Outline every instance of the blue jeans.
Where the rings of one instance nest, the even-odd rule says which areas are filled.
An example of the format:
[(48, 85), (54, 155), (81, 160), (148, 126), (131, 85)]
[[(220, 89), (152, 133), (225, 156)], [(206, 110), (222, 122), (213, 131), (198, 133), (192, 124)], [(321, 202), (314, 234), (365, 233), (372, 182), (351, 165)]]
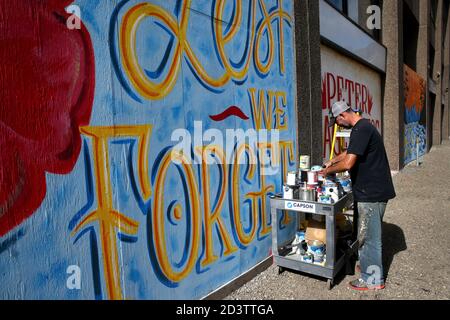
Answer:
[(372, 203), (364, 202), (357, 202), (358, 216), (358, 227), (359, 255), (361, 274), (361, 279), (365, 281), (368, 285), (376, 286), (384, 284), (384, 277), (382, 261), (382, 221), (387, 203), (385, 202), (376, 202)]

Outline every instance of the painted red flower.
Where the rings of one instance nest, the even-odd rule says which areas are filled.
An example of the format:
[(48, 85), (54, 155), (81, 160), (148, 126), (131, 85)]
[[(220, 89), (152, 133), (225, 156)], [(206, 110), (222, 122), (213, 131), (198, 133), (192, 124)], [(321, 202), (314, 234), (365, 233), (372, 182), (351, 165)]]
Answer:
[(81, 29), (70, 30), (65, 23), (69, 16), (64, 10), (73, 0), (0, 0), (0, 162), (0, 236), (17, 226), (40, 206), (46, 194), (46, 186), (45, 173), (67, 174), (72, 170), (78, 157), (82, 145), (78, 126), (88, 124), (90, 118), (94, 92), (94, 55), (89, 33), (83, 25)]

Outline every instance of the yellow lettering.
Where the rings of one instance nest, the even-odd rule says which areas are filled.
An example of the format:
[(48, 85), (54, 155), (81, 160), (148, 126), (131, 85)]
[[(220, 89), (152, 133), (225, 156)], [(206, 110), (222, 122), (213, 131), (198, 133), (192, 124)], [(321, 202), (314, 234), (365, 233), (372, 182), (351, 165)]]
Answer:
[[(251, 99), (251, 106), (254, 124), (256, 130), (267, 129), (272, 129), (273, 109), (273, 99), (276, 94), (272, 91), (268, 90), (268, 98), (266, 101), (266, 95), (264, 90), (259, 90), (259, 96), (258, 103), (256, 103), (256, 88), (250, 88), (249, 91)], [(262, 121), (264, 121), (264, 127), (263, 129)]]
[[(157, 258), (162, 271), (166, 278), (175, 282), (179, 282), (189, 275), (193, 268), (198, 254), (201, 225), (201, 213), (198, 187), (195, 180), (195, 175), (193, 169), (189, 164), (189, 160), (180, 152), (174, 151), (166, 153), (161, 162), (161, 166), (158, 171), (155, 186), (155, 196), (153, 210), (153, 234)], [(164, 191), (165, 179), (172, 160), (182, 164), (183, 170), (186, 175), (191, 213), (192, 213), (192, 227), (191, 244), (188, 259), (183, 269), (178, 272), (174, 271), (168, 258), (165, 235), (165, 225), (164, 220), (165, 216), (164, 207)], [(181, 219), (181, 208), (177, 204), (175, 215), (177, 219)], [(186, 249), (190, 245), (186, 244)]]
[[(227, 35), (223, 36), (223, 23), (214, 23), (214, 29), (216, 41), (217, 46), (221, 60), (228, 74), (232, 77), (239, 80), (243, 79), (247, 75), (249, 68), (250, 64), (250, 60), (251, 54), (253, 50), (253, 41), (250, 41), (250, 47), (247, 54), (244, 67), (240, 71), (236, 71), (231, 65), (225, 52), (225, 45), (233, 38), (241, 24), (242, 15), (241, 10), (242, 5), (240, 1), (236, 1), (236, 12), (238, 12), (234, 20), (235, 23), (233, 24), (232, 28)], [(217, 0), (215, 8), (215, 13), (218, 21), (225, 21), (223, 17), (223, 13), (225, 5), (225, 0)], [(254, 0), (252, 3), (252, 16), (251, 35), (250, 39), (254, 39), (255, 27), (255, 17), (256, 3)]]
[[(286, 92), (282, 92), (278, 91), (275, 94), (275, 129), (282, 130), (287, 130), (288, 128), (288, 120), (285, 112), (287, 103)], [(281, 99), (281, 103), (280, 104), (279, 98)], [(284, 109), (280, 107), (283, 105)], [(283, 120), (285, 121), (280, 121)]]
[(238, 238), (242, 245), (246, 245), (250, 244), (254, 238), (256, 233), (257, 221), (257, 211), (251, 210), (253, 224), (249, 235), (244, 232), (241, 220), (240, 200), (240, 194), (239, 190), (240, 184), (240, 169), (239, 160), (243, 153), (247, 151), (249, 158), (249, 169), (246, 176), (248, 179), (252, 179), (254, 175), (256, 166), (256, 157), (253, 151), (248, 144), (242, 144), (236, 151), (235, 155), (232, 178), (232, 198), (233, 214)]
[[(204, 216), (205, 236), (205, 257), (202, 262), (202, 266), (205, 266), (217, 260), (218, 258), (213, 251), (213, 242), (212, 237), (213, 225), (217, 223), (220, 236), (223, 241), (225, 248), (224, 255), (227, 256), (238, 250), (237, 247), (233, 246), (232, 242), (220, 217), (228, 185), (228, 175), (226, 162), (226, 158), (220, 146), (209, 145), (201, 149), (201, 147), (197, 147), (196, 151), (202, 155), (202, 175), (203, 197)], [(220, 195), (216, 207), (212, 211), (210, 200), (210, 186), (209, 167), (207, 159), (209, 154), (214, 154), (218, 160), (223, 180), (220, 186)]]
[[(124, 15), (121, 26), (120, 33), (120, 50), (121, 58), (125, 72), (133, 85), (142, 96), (148, 99), (162, 99), (170, 93), (176, 83), (181, 67), (182, 53), (186, 54), (193, 67), (201, 79), (206, 83), (214, 87), (220, 87), (226, 84), (230, 80), (230, 76), (227, 72), (217, 79), (210, 77), (201, 65), (189, 44), (186, 38), (191, 4), (191, 0), (187, 0), (182, 3), (180, 25), (178, 25), (176, 18), (172, 16), (159, 6), (149, 3), (142, 3), (133, 7)], [(174, 48), (174, 52), (170, 66), (166, 76), (159, 84), (154, 82), (149, 79), (139, 64), (136, 45), (136, 37), (139, 25), (146, 17), (152, 17), (161, 21), (174, 35), (177, 41)]]
[[(280, 141), (279, 143), (280, 149), (282, 156), (283, 161), (282, 164), (282, 175), (284, 183), (286, 183), (287, 171), (288, 167), (288, 159), (290, 163), (294, 161), (293, 156), (294, 158), (293, 149), (293, 142), (291, 141)], [(289, 212), (287, 211), (283, 211), (284, 213), (284, 217), (282, 223), (282, 224), (286, 225), (290, 223), (292, 220), (290, 219)], [(289, 152), (289, 157), (288, 155)]]
[[(265, 6), (264, 1), (260, 1), (260, 5), (262, 10), (262, 13), (264, 18), (257, 31), (256, 44), (255, 43), (254, 58), (255, 64), (259, 72), (263, 74), (267, 74), (270, 70), (271, 66), (273, 62), (274, 52), (273, 50), (274, 42), (273, 32), (271, 24), (271, 19), (267, 11)], [(261, 63), (259, 56), (260, 50), (259, 51), (261, 38), (264, 33), (263, 30), (266, 29), (268, 34), (268, 42), (267, 47), (268, 45), (269, 55), (268, 60), (265, 66)]]
[[(283, 19), (292, 21), (291, 17), (282, 8), (282, 0), (279, 1), (277, 10), (273, 10), (269, 15), (263, 0), (259, 0), (259, 5), (263, 17), (256, 31), (256, 11), (257, 5), (256, 0), (251, 2), (250, 14), (251, 18), (249, 41), (243, 59), (243, 65), (237, 68), (232, 65), (226, 53), (225, 47), (232, 41), (242, 26), (243, 15), (242, 10), (242, 1), (236, 1), (235, 15), (229, 30), (224, 35), (223, 23), (214, 23), (214, 36), (220, 60), (225, 69), (222, 75), (216, 78), (209, 75), (196, 56), (187, 38), (191, 0), (185, 0), (182, 5), (179, 19), (157, 5), (147, 2), (138, 4), (132, 7), (124, 14), (120, 25), (119, 36), (119, 51), (124, 71), (134, 88), (144, 97), (151, 100), (162, 99), (171, 92), (178, 78), (181, 68), (181, 63), (183, 56), (187, 58), (201, 81), (210, 86), (217, 88), (226, 85), (231, 79), (244, 80), (250, 69), (252, 54), (257, 69), (261, 74), (266, 74), (270, 71), (274, 58), (274, 35), (272, 23), (278, 19), (278, 27), (279, 39), (278, 43), (280, 70), (283, 75), (285, 70), (284, 51)], [(136, 38), (140, 24), (147, 18), (153, 18), (166, 27), (173, 35), (175, 39), (167, 73), (159, 83), (151, 80), (140, 65), (137, 53)], [(261, 39), (265, 33), (267, 29), (269, 55), (266, 63), (261, 62), (260, 54)], [(214, 17), (219, 21), (225, 21), (224, 13), (226, 0), (217, 0), (214, 9)]]
[(261, 182), (261, 190), (259, 195), (261, 199), (262, 215), (262, 219), (261, 223), (262, 227), (261, 232), (261, 236), (265, 235), (271, 232), (271, 228), (267, 222), (267, 213), (266, 211), (267, 205), (266, 199), (269, 192), (274, 192), (274, 185), (266, 185), (265, 178), (266, 173), (265, 170), (265, 166), (267, 165), (266, 158), (267, 151), (270, 150), (271, 157), (270, 158), (270, 167), (278, 167), (280, 162), (277, 150), (278, 146), (274, 144), (265, 142), (261, 142), (257, 144), (259, 155), (261, 160), (260, 165), (260, 170), (261, 174), (260, 178)]
[(98, 208), (86, 216), (73, 230), (72, 235), (74, 235), (83, 227), (96, 221), (99, 221), (101, 245), (103, 254), (103, 264), (108, 296), (109, 299), (122, 299), (122, 294), (120, 277), (119, 260), (117, 248), (117, 240), (116, 228), (121, 232), (133, 235), (137, 233), (139, 224), (135, 221), (125, 216), (119, 212), (113, 209), (112, 194), (112, 188), (110, 176), (109, 153), (108, 142), (109, 138), (136, 136), (139, 137), (138, 160), (138, 169), (140, 173), (140, 183), (144, 194), (144, 198), (149, 199), (151, 192), (148, 171), (148, 154), (149, 142), (151, 131), (151, 126), (147, 125), (130, 127), (126, 126), (120, 127), (81, 127), (80, 130), (82, 134), (93, 137), (94, 161), (97, 200), (98, 204)]

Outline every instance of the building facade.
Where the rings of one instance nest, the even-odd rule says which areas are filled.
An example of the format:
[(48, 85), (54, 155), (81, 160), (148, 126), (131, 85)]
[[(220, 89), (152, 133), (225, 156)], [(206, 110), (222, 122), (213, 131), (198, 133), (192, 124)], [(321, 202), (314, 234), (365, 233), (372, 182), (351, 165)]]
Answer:
[[(430, 150), (434, 146), (440, 145), (443, 139), (449, 139), (449, 99), (448, 95), (449, 79), (448, 63), (449, 57), (449, 1), (416, 1), (324, 0), (320, 1), (296, 1), (297, 26), (296, 30), (297, 56), (297, 77), (302, 84), (297, 87), (299, 98), (299, 129), (308, 139), (299, 139), (299, 151), (313, 154), (316, 160), (329, 157), (331, 134), (327, 128), (327, 110), (336, 99), (344, 99), (353, 107), (361, 110), (364, 117), (369, 118), (383, 136), (392, 171), (398, 171)], [(334, 151), (336, 155), (346, 147), (338, 144)], [(323, 115), (317, 109), (317, 103), (322, 99)], [(322, 142), (322, 148), (316, 148)]]

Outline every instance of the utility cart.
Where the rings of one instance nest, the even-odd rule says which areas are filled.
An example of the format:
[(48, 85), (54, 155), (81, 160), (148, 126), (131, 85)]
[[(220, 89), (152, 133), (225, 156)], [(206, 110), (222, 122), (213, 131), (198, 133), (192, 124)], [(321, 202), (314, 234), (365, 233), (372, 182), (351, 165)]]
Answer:
[[(279, 273), (283, 272), (285, 268), (319, 276), (327, 279), (327, 288), (330, 290), (334, 284), (334, 278), (350, 259), (354, 259), (358, 245), (356, 240), (352, 240), (346, 250), (337, 252), (337, 240), (336, 215), (342, 212), (344, 208), (349, 208), (353, 203), (353, 194), (350, 192), (345, 195), (334, 204), (327, 204), (309, 201), (293, 200), (284, 199), (280, 197), (272, 196), (270, 200), (271, 212), (271, 216), (275, 227), (282, 210), (300, 213), (307, 213), (325, 216), (326, 238), (326, 256), (325, 263), (317, 264), (303, 261), (302, 256), (297, 254), (293, 255), (289, 255), (290, 251), (290, 244), (292, 240), (280, 245), (278, 242), (278, 231), (276, 227), (272, 228), (272, 244), (273, 260), (275, 264), (279, 266)], [(300, 215), (296, 216), (300, 219)]]

